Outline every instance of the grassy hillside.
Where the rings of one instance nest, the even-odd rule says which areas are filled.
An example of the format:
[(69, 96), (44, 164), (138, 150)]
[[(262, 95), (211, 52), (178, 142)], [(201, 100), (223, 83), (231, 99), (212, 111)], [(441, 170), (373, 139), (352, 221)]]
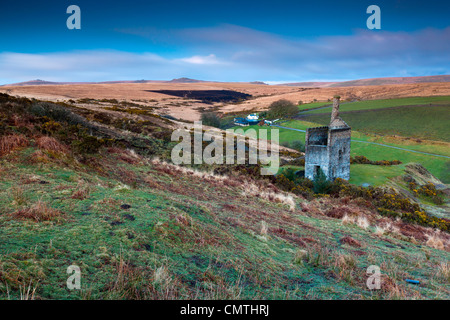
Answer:
[[(450, 104), (441, 106), (416, 106), (376, 109), (361, 111), (349, 111), (340, 113), (341, 118), (349, 124), (356, 131), (386, 135), (398, 135), (421, 139), (434, 140), (450, 142), (450, 131), (448, 128), (450, 121)], [(329, 124), (329, 114), (312, 114), (301, 118), (306, 121), (318, 123), (324, 125)]]
[(299, 110), (302, 111), (316, 108), (320, 108), (332, 104), (332, 102), (310, 102), (312, 103), (307, 103), (298, 105)]
[[(441, 270), (443, 261), (450, 259), (449, 253), (425, 245), (426, 238), (417, 226), (414, 235), (417, 240), (401, 234), (409, 232), (407, 225), (378, 218), (364, 204), (357, 201), (322, 199), (310, 201), (295, 197), (290, 198), (279, 192), (280, 199), (269, 195), (278, 193), (254, 182), (242, 183), (242, 179), (223, 178), (207, 174), (198, 174), (159, 162), (147, 162), (124, 151), (114, 151), (108, 154), (120, 178), (114, 179), (57, 166), (52, 163), (26, 164), (28, 157), (37, 150), (29, 148), (2, 160), (0, 199), (2, 203), (0, 245), (0, 298), (18, 298), (25, 287), (35, 289), (35, 298), (50, 299), (170, 299), (174, 298), (243, 299), (314, 299), (449, 298), (448, 274)], [(372, 292), (365, 287), (365, 269), (374, 263), (383, 269), (384, 290)], [(82, 270), (82, 291), (68, 291), (65, 286), (67, 266), (77, 264)], [(406, 278), (421, 279), (422, 285), (417, 287), (404, 283)], [(355, 219), (343, 220), (333, 217), (336, 211)], [(17, 212), (34, 209), (35, 216), (25, 217)], [(51, 218), (43, 219), (44, 212), (55, 212)], [(99, 154), (102, 160), (108, 155)]]
[[(263, 178), (258, 175), (259, 166), (212, 167), (186, 168), (167, 163), (173, 145), (167, 137), (171, 123), (146, 113), (128, 119), (129, 112), (109, 113), (1, 96), (0, 115), (0, 299), (243, 299), (448, 299), (450, 292), (449, 282), (450, 236), (447, 231), (436, 231), (426, 225), (448, 230), (449, 221), (431, 219), (421, 208), (395, 193), (373, 188), (356, 188), (338, 181), (328, 194), (313, 194), (308, 180), (298, 184), (280, 177)], [(69, 291), (66, 286), (67, 269), (71, 264), (81, 267), (82, 290)], [(382, 273), (382, 289), (371, 291), (366, 287), (367, 271), (369, 265), (378, 265)], [(409, 284), (405, 279), (420, 279), (420, 286)]]
[[(351, 102), (342, 102), (340, 106), (340, 112), (349, 111), (368, 110), (389, 108), (394, 107), (406, 106), (421, 105), (448, 105), (450, 102), (450, 96), (431, 96), (429, 97), (411, 97), (407, 98), (387, 99), (371, 100)], [(322, 113), (327, 112), (331, 113), (332, 103), (327, 103), (328, 107), (309, 111), (305, 111), (305, 113), (310, 114)], [(323, 103), (316, 103), (313, 107), (320, 107), (327, 104)]]

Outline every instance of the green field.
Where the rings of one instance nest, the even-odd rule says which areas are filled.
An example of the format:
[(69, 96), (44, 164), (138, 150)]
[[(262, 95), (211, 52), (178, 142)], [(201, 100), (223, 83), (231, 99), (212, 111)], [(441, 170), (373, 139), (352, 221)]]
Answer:
[[(351, 143), (351, 156), (363, 155), (372, 160), (400, 160), (405, 164), (413, 162), (420, 163), (439, 179), (445, 183), (450, 183), (450, 159), (429, 155), (427, 155), (360, 142), (355, 141)], [(412, 150), (450, 156), (450, 151), (447, 144), (443, 143), (425, 142), (420, 143), (412, 140), (391, 139), (390, 137), (375, 136), (361, 133), (356, 131), (352, 131), (352, 139), (356, 140), (379, 143)], [(350, 182), (355, 184), (368, 183), (375, 185), (381, 185), (387, 182), (391, 177), (403, 175), (404, 166), (381, 167), (370, 165), (351, 166), (351, 178)], [(274, 129), (279, 129), (280, 144), (290, 141), (297, 140), (305, 141), (305, 133), (281, 128), (269, 127), (249, 126), (257, 131), (266, 129), (270, 130), (268, 135), (270, 138), (270, 131)], [(315, 123), (296, 120), (283, 123), (282, 126), (298, 129), (305, 130), (310, 127), (319, 126)]]
[[(450, 96), (434, 96), (430, 97), (416, 97), (393, 99), (369, 100), (365, 101), (349, 102), (341, 102), (340, 107), (340, 112), (349, 111), (378, 109), (394, 107), (405, 106), (437, 104), (440, 105), (446, 105), (450, 104)], [(305, 111), (305, 114), (314, 114), (318, 113), (331, 112), (332, 106), (330, 105), (329, 107), (315, 110)], [(315, 103), (314, 106), (319, 107), (326, 104), (332, 104), (330, 103)]]
[[(387, 135), (399, 135), (407, 137), (450, 142), (450, 132), (449, 128), (450, 120), (450, 104), (445, 106), (420, 106), (400, 107), (359, 111), (341, 112), (340, 116), (352, 129), (357, 131)], [(328, 125), (330, 117), (329, 114), (313, 114), (303, 117), (304, 120), (317, 123), (324, 125)]]
[(311, 103), (310, 103), (298, 105), (299, 110), (303, 110), (312, 109), (328, 105), (332, 104), (332, 102), (313, 102)]

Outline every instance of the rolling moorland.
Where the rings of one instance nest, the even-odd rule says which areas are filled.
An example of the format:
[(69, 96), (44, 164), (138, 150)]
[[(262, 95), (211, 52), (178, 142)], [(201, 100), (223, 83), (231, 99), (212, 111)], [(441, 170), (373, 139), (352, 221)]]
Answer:
[[(0, 227), (0, 298), (5, 299), (380, 299), (448, 299), (450, 295), (450, 222), (448, 218), (448, 159), (353, 141), (352, 156), (364, 156), (371, 160), (402, 161), (395, 165), (352, 164), (350, 184), (341, 180), (330, 184), (297, 178), (292, 172), (302, 168), (297, 151), (284, 149), (282, 173), (275, 177), (261, 177), (258, 165), (210, 166), (181, 167), (170, 164), (171, 131), (186, 124), (165, 118), (152, 103), (93, 98), (70, 102), (51, 102), (1, 95), (0, 100)], [(408, 111), (431, 103), (434, 111), (448, 113), (448, 97), (426, 97), (411, 101), (390, 101), (380, 108), (368, 107), (369, 101), (342, 103), (341, 118), (356, 126), (351, 139), (383, 144), (448, 156), (448, 131), (436, 130), (428, 136), (421, 126), (413, 130), (397, 122), (385, 136), (384, 120), (366, 127), (362, 125), (373, 112), (385, 112), (385, 119), (405, 105)], [(326, 101), (299, 105), (301, 112), (296, 119), (281, 123), (284, 127), (303, 130), (321, 123), (328, 117), (322, 108)], [(66, 289), (67, 267), (74, 263), (82, 268), (82, 290)], [(380, 290), (368, 290), (366, 268), (371, 265), (381, 266), (382, 285)], [(281, 143), (304, 139), (304, 133), (280, 128)], [(259, 98), (264, 101), (281, 97), (285, 92)], [(346, 118), (347, 113), (363, 115), (367, 118)], [(420, 285), (407, 284), (406, 279), (419, 279)], [(235, 111), (244, 103), (233, 103)], [(369, 187), (357, 186), (369, 182)], [(432, 118), (444, 122), (443, 117)], [(234, 110), (224, 105), (223, 110)]]
[[(160, 115), (169, 115), (181, 120), (188, 121), (199, 120), (203, 111), (219, 111), (225, 114), (266, 110), (271, 103), (280, 99), (285, 99), (295, 102), (301, 101), (306, 104), (312, 102), (326, 102), (335, 95), (340, 95), (342, 99), (350, 101), (359, 100), (391, 99), (413, 97), (450, 96), (450, 87), (449, 82), (426, 83), (413, 83), (389, 85), (384, 84), (367, 86), (315, 88), (247, 83), (193, 82), (186, 83), (177, 81), (172, 83), (164, 82), (138, 83), (108, 83), (86, 84), (44, 85), (0, 86), (0, 91), (7, 94), (50, 101), (74, 101), (79, 106), (92, 107), (90, 102), (103, 103), (116, 100), (124, 100), (153, 108), (153, 112)], [(212, 90), (225, 91), (234, 96), (238, 92), (252, 97), (242, 97), (241, 101), (205, 101), (177, 95), (178, 93), (187, 91), (198, 92)], [(170, 96), (161, 92), (173, 91)]]

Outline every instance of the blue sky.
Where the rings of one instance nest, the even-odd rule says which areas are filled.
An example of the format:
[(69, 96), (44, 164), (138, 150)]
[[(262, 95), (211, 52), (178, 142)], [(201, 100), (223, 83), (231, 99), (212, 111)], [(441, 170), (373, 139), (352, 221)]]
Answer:
[[(393, 76), (417, 76), (450, 74), (450, 2), (438, 0), (416, 1), (410, 0), (310, 1), (234, 1), (169, 1), (102, 1), (66, 0), (40, 1), (2, 0), (0, 7), (0, 84), (39, 79), (54, 81), (96, 81), (149, 79), (167, 80), (179, 77), (224, 81), (267, 81), (271, 82), (344, 80)], [(371, 3), (381, 7), (381, 30), (370, 30), (366, 28), (367, 8)], [(67, 7), (74, 4), (81, 8), (81, 30), (70, 30), (66, 28)]]

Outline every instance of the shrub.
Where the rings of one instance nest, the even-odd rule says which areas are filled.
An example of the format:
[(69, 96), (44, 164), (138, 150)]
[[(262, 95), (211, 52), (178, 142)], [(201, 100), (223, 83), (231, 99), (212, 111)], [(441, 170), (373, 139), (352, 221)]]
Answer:
[(274, 101), (269, 107), (268, 113), (271, 118), (291, 117), (298, 113), (298, 109), (296, 105), (290, 101), (285, 99), (279, 99), (281, 100)]
[(331, 184), (327, 179), (326, 175), (324, 173), (320, 167), (317, 173), (318, 174), (314, 177), (313, 184), (313, 191), (317, 194), (327, 194), (330, 189)]
[(54, 133), (62, 129), (62, 125), (58, 122), (51, 120), (49, 121), (44, 123), (41, 127), (41, 128), (43, 132)]
[(442, 200), (443, 193), (441, 190), (437, 190), (435, 186), (435, 185), (430, 182), (426, 184), (419, 187), (415, 181), (413, 181), (408, 184), (409, 188), (416, 196), (419, 195), (429, 198), (431, 201), (438, 205), (442, 205), (444, 202), (443, 198)]
[(440, 229), (444, 231), (450, 231), (450, 220), (444, 218), (440, 218), (427, 214), (417, 203), (413, 203), (407, 198), (399, 194), (392, 189), (388, 190), (372, 187), (366, 188), (349, 184), (349, 183), (341, 179), (337, 179), (332, 183), (330, 183), (329, 194), (336, 197), (350, 196), (355, 199), (358, 198), (362, 198), (370, 202), (376, 207), (379, 214), (393, 218), (400, 218), (403, 220), (421, 225)]
[(92, 130), (93, 126), (81, 116), (72, 112), (66, 107), (61, 105), (45, 102), (40, 102), (32, 105), (30, 109), (31, 114), (43, 118), (48, 118), (58, 122), (64, 122), (70, 125), (80, 125), (86, 128), (91, 128)]
[(77, 141), (73, 141), (72, 144), (75, 150), (80, 153), (83, 154), (90, 154), (97, 153), (102, 146), (106, 145), (106, 141), (104, 139), (100, 139), (94, 136), (86, 135), (81, 137), (81, 139)]
[(401, 161), (397, 160), (391, 160), (393, 161), (388, 160), (384, 160), (374, 161), (370, 160), (364, 156), (356, 156), (353, 158), (352, 156), (350, 159), (350, 163), (353, 164), (363, 164), (378, 165), (385, 166), (398, 165), (402, 163)]
[(264, 118), (263, 119), (267, 117), (268, 115), (268, 111), (264, 111), (259, 113), (260, 118)]
[(221, 122), (219, 117), (216, 113), (212, 112), (206, 112), (208, 113), (203, 113), (201, 116), (201, 120), (204, 125), (220, 128), (220, 126)]

